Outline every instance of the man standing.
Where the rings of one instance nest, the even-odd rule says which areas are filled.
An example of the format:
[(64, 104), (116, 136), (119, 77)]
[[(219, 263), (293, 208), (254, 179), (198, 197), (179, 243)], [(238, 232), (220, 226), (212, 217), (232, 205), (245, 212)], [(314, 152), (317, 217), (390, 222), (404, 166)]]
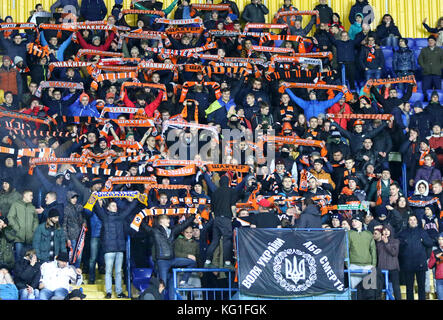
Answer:
[[(376, 246), (371, 232), (363, 230), (363, 217), (359, 214), (355, 214), (352, 219), (352, 228), (349, 232), (349, 253), (350, 263), (349, 270), (365, 270), (375, 272), (375, 268), (377, 263), (377, 259)], [(364, 274), (351, 274), (351, 286), (353, 289), (357, 288), (357, 297), (361, 298), (363, 293), (361, 286), (357, 287), (364, 278)], [(368, 284), (373, 286), (373, 283)]]
[(428, 100), (427, 95), (427, 90), (433, 89), (440, 90), (441, 88), (441, 78), (442, 74), (441, 71), (443, 67), (443, 49), (436, 46), (436, 39), (434, 35), (428, 36), (428, 47), (423, 48), (420, 53), (418, 60), (419, 64), (423, 70), (423, 92), (426, 101)]
[(11, 270), (14, 266), (14, 257), (12, 240), (13, 238), (13, 232), (11, 228), (7, 228), (8, 226), (8, 220), (5, 216), (0, 216), (0, 269), (5, 268)]
[(51, 209), (48, 214), (46, 222), (40, 224), (35, 231), (33, 239), (33, 247), (36, 251), (37, 256), (40, 261), (45, 262), (49, 261), (53, 261), (55, 256), (57, 256), (62, 252), (67, 252), (66, 247), (66, 238), (62, 228), (60, 227), (59, 220), (59, 212), (55, 209)]
[(261, 0), (252, 0), (250, 4), (246, 5), (242, 14), (243, 21), (244, 20), (247, 24), (248, 22), (255, 23), (265, 23), (265, 17), (269, 12), (268, 8), (263, 4)]
[(41, 267), (41, 278), (39, 286), (40, 292), (40, 300), (63, 300), (68, 294), (70, 287), (70, 283), (75, 282), (80, 275), (80, 279), (77, 283), (81, 282), (81, 269), (75, 269), (68, 264), (69, 258), (67, 253), (63, 252), (57, 256), (56, 260), (43, 263)]
[(32, 204), (33, 196), (33, 192), (30, 190), (24, 190), (22, 199), (20, 199), (12, 204), (8, 214), (8, 218), (11, 227), (16, 233), (14, 237), (15, 259), (17, 261), (21, 260), (27, 250), (31, 249), (34, 232), (38, 225), (38, 219), (36, 209)]
[(211, 199), (212, 203), (212, 207), (215, 215), (215, 219), (212, 232), (213, 234), (210, 246), (208, 247), (206, 260), (205, 263), (205, 268), (210, 267), (214, 252), (220, 241), (221, 237), (223, 237), (223, 257), (225, 265), (223, 266), (226, 268), (232, 268), (231, 262), (233, 246), (232, 239), (232, 218), (235, 217), (235, 211), (234, 207), (237, 199), (237, 192), (228, 186), (229, 182), (229, 178), (225, 175), (220, 178), (220, 187), (212, 193)]

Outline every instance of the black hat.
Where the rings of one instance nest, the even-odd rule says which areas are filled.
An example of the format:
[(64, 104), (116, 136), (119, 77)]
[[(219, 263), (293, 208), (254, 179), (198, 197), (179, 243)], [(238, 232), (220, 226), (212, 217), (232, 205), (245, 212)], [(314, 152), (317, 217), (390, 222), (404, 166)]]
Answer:
[(50, 209), (48, 213), (48, 218), (57, 217), (61, 216), (60, 215), (59, 211), (56, 209)]
[(12, 177), (4, 177), (6, 178), (2, 179), (2, 183), (4, 182), (8, 183), (12, 188), (13, 182), (13, 181)]
[(438, 92), (434, 90), (431, 94), (431, 98), (434, 96), (440, 97), (439, 96)]
[(100, 177), (94, 177), (91, 181), (91, 186), (93, 186), (95, 184), (100, 184), (98, 183), (102, 184), (104, 183), (103, 179)]
[(437, 39), (434, 35), (431, 35), (427, 38), (429, 39), (427, 40), (432, 39), (436, 41), (437, 41)]
[(423, 109), (423, 105), (421, 101), (416, 101), (413, 106), (415, 108), (419, 108)]
[(7, 226), (9, 223), (8, 219), (4, 216), (1, 216), (0, 214), (0, 220), (3, 221)]
[(320, 158), (319, 158), (315, 160), (314, 159), (314, 164), (316, 163), (320, 163), (323, 167), (324, 165), (324, 160)]
[(48, 141), (48, 146), (51, 147), (52, 145), (53, 144), (57, 142), (58, 141), (55, 137), (51, 137)]
[(86, 298), (86, 295), (84, 294), (83, 293), (80, 289), (76, 289), (72, 290), (66, 297), (65, 300), (69, 300), (75, 297), (78, 297), (82, 299)]
[(363, 224), (364, 220), (363, 218), (362, 215), (358, 214), (355, 214), (354, 216), (353, 214), (352, 220), (356, 220), (362, 222)]
[(64, 262), (69, 262), (69, 257), (67, 252), (60, 252), (56, 258), (56, 260)]

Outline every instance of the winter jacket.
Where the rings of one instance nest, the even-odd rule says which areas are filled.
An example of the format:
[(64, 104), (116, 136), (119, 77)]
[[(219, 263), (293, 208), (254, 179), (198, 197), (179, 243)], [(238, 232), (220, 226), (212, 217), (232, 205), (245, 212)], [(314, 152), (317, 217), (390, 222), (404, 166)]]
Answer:
[(9, 225), (16, 233), (14, 237), (14, 242), (19, 242), (28, 244), (32, 243), (34, 232), (38, 225), (38, 219), (37, 215), (35, 211), (35, 207), (30, 203), (26, 203), (21, 199), (12, 204), (8, 214)]
[(355, 22), (356, 23), (352, 24), (350, 28), (348, 33), (351, 40), (354, 40), (357, 34), (359, 34), (362, 30), (362, 28), (361, 23)]
[(246, 5), (243, 11), (242, 15), (242, 19), (246, 22), (261, 23), (265, 23), (265, 17), (269, 12), (268, 8), (264, 5), (262, 4), (258, 4), (260, 5), (249, 3), (251, 4)]
[[(425, 231), (419, 226), (414, 228), (409, 227), (398, 234), (398, 238), (400, 241), (400, 267), (402, 271), (412, 272), (419, 271), (426, 271), (428, 267), (427, 264), (427, 258), (426, 248), (431, 248), (433, 244), (432, 240)], [(420, 219), (419, 222), (420, 225)]]
[(220, 178), (219, 184), (220, 182), (220, 187), (212, 193), (211, 198), (212, 208), (214, 213), (217, 218), (223, 216), (228, 218), (232, 218), (232, 213), (231, 206), (235, 205), (237, 198), (238, 193), (232, 188), (228, 186), (229, 182), (229, 178), (225, 175)]
[[(73, 240), (77, 241), (80, 234), (82, 228), (82, 224), (85, 223), (86, 225), (86, 220), (83, 214), (83, 207), (79, 204), (74, 205), (69, 202), (64, 209), (64, 220), (62, 226), (66, 236), (67, 240)], [(67, 196), (68, 200), (73, 196), (74, 192), (70, 191)]]
[(418, 60), (419, 64), (423, 70), (423, 75), (434, 75), (441, 76), (441, 71), (443, 68), (443, 49), (436, 47), (432, 50), (428, 47), (426, 47), (421, 50)]
[(396, 239), (391, 235), (389, 238), (387, 243), (381, 240), (376, 242), (377, 254), (377, 268), (385, 270), (399, 270), (400, 268), (398, 257), (400, 244), (400, 240)]
[(343, 41), (335, 39), (335, 37), (328, 32), (329, 41), (335, 46), (337, 50), (337, 60), (339, 63), (352, 62), (356, 62), (356, 56), (359, 57), (355, 53), (355, 47), (360, 44), (365, 37), (364, 33), (359, 33), (354, 40)]
[(170, 229), (170, 233), (169, 238), (164, 227), (159, 225), (151, 227), (146, 223), (141, 223), (144, 230), (152, 236), (155, 253), (155, 260), (170, 260), (174, 258), (174, 241), (178, 236), (184, 230), (192, 224), (196, 216), (192, 215), (184, 222), (180, 224), (173, 225)]
[(399, 31), (398, 27), (391, 22), (388, 28), (385, 23), (380, 24), (376, 29), (376, 37), (379, 42), (380, 42), (387, 38), (392, 34), (397, 37), (401, 39), (401, 35)]
[(47, 262), (51, 259), (50, 255), (51, 243), (51, 232), (54, 231), (54, 250), (53, 255), (54, 257), (63, 252), (67, 252), (66, 245), (66, 238), (62, 228), (58, 227), (47, 228), (45, 222), (39, 225), (35, 231), (33, 240), (32, 244), (34, 249), (36, 250), (36, 254), (39, 260), (43, 262)]
[(377, 263), (377, 259), (376, 246), (371, 232), (367, 231), (363, 231), (359, 232), (355, 230), (349, 230), (349, 255), (351, 264), (362, 265), (371, 265), (375, 267)]
[(107, 13), (107, 9), (105, 4), (103, 0), (82, 0), (81, 2), (80, 13), (82, 17), (89, 21), (101, 21), (105, 18)]
[(9, 192), (3, 192), (5, 191), (0, 192), (0, 212), (3, 216), (7, 216), (9, 212), (11, 205), (22, 198), (22, 195), (14, 189), (13, 189)]
[(319, 100), (311, 101), (306, 101), (298, 97), (288, 88), (284, 91), (289, 95), (292, 100), (304, 110), (306, 119), (308, 120), (312, 117), (317, 117), (320, 112), (324, 114), (326, 110), (339, 101), (343, 96), (342, 92), (336, 95), (334, 99), (325, 101), (317, 101)]
[(424, 165), (420, 167), (419, 167), (416, 174), (414, 181), (424, 180), (428, 182), (431, 182), (435, 180), (441, 181), (441, 171), (433, 166), (429, 167), (429, 166)]
[(192, 255), (196, 257), (198, 261), (199, 252), (200, 252), (199, 248), (199, 244), (196, 240), (192, 239), (192, 238), (188, 240), (183, 236), (180, 235), (175, 241), (174, 244), (174, 251), (175, 257), (180, 258), (188, 258), (188, 255)]
[(385, 123), (379, 126), (379, 127), (368, 132), (363, 132), (359, 134), (354, 132), (351, 132), (347, 130), (345, 130), (340, 126), (334, 124), (339, 132), (341, 133), (341, 135), (348, 139), (350, 143), (352, 153), (356, 153), (357, 152), (362, 148), (364, 139), (367, 138), (371, 138), (371, 139), (380, 133), (388, 125)]
[(359, 58), (360, 60), (360, 64), (364, 69), (367, 68), (371, 70), (375, 70), (379, 68), (384, 69), (385, 64), (385, 60), (384, 55), (382, 50), (376, 48), (374, 54), (375, 58), (374, 58), (370, 61), (368, 61), (368, 57), (370, 53), (370, 51), (369, 47), (365, 46), (361, 49)]
[(115, 252), (125, 252), (126, 250), (125, 218), (131, 213), (137, 204), (137, 201), (133, 201), (126, 209), (124, 212), (120, 213), (118, 212), (114, 213), (108, 211), (96, 204), (94, 208), (94, 212), (95, 212), (102, 222), (103, 231), (101, 234), (101, 242), (104, 253)]
[(60, 61), (64, 61), (64, 53), (67, 48), (70, 44), (72, 40), (72, 34), (59, 46), (57, 48), (53, 48), (51, 44), (50, 46), (45, 38), (44, 33), (45, 32), (40, 32), (40, 40), (43, 46), (48, 46), (52, 49), (56, 49), (55, 56), (51, 54), (50, 57), (52, 62)]
[(332, 22), (333, 11), (331, 7), (329, 7), (326, 3), (325, 5), (321, 4), (319, 4), (313, 9), (319, 11), (320, 23), (324, 23), (329, 24)]
[(405, 48), (400, 48), (396, 51), (394, 52), (393, 56), (393, 60), (392, 67), (395, 72), (410, 71), (414, 71), (417, 69), (415, 56), (413, 51), (409, 48)]
[[(351, 8), (349, 15), (349, 21), (351, 25), (356, 21), (355, 18), (358, 13), (364, 14), (363, 15), (363, 19), (364, 18), (368, 15), (374, 12), (373, 8), (371, 6), (368, 1), (369, 0), (364, 0), (362, 1), (356, 0), (356, 2)], [(366, 22), (364, 19), (362, 20), (366, 23), (371, 24), (373, 20), (371, 19)]]
[(76, 102), (69, 107), (69, 114), (70, 116), (91, 117), (100, 117), (100, 113), (98, 111), (96, 107), (97, 101), (94, 101), (85, 106), (84, 107), (78, 99)]
[(222, 129), (227, 128), (227, 114), (229, 110), (232, 106), (235, 106), (235, 103), (233, 99), (232, 99), (226, 103), (220, 98), (212, 103), (205, 111), (206, 116), (208, 122), (213, 122), (221, 125)]
[(35, 38), (35, 32), (34, 32), (27, 34), (27, 40), (22, 40), (22, 41), (18, 46), (12, 39), (8, 39), (4, 38), (4, 33), (0, 31), (0, 44), (4, 49), (5, 51), (5, 55), (9, 56), (12, 60), (13, 61), (16, 56), (20, 56), (23, 60), (26, 65), (27, 57), (27, 44), (31, 42), (34, 42)]
[(14, 257), (14, 250), (13, 243), (15, 231), (9, 226), (7, 227), (0, 231), (0, 268), (6, 268), (10, 270), (13, 268), (15, 260)]
[(22, 79), (19, 72), (14, 68), (11, 67), (7, 68), (6, 67), (2, 65), (0, 68), (0, 87), (4, 92), (9, 91), (10, 91), (15, 95), (21, 95), (23, 91), (23, 86)]
[(424, 111), (428, 112), (431, 116), (432, 122), (432, 124), (438, 124), (442, 125), (443, 123), (443, 107), (439, 102), (435, 103), (434, 102), (430, 102)]
[(443, 255), (438, 258), (437, 259), (435, 255), (443, 253), (443, 251), (440, 247), (432, 251), (431, 256), (428, 263), (428, 268), (432, 270), (435, 266), (435, 279), (439, 280), (443, 280), (443, 264), (442, 264), (440, 259), (443, 259)]
[(14, 276), (14, 281), (16, 285), (19, 290), (26, 289), (28, 285), (35, 289), (38, 289), (41, 275), (40, 270), (41, 263), (36, 262), (33, 267), (28, 259), (23, 258), (15, 263), (14, 270), (15, 278)]
[(297, 221), (297, 228), (321, 228), (322, 226), (322, 219), (321, 214), (317, 206), (318, 205), (308, 205), (302, 213)]

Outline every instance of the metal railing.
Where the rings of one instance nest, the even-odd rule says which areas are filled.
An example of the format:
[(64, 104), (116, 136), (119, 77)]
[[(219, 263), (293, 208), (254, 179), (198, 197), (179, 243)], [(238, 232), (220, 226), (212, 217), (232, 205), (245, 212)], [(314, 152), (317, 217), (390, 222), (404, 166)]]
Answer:
[(128, 298), (132, 299), (131, 286), (132, 288), (131, 275), (131, 257), (130, 253), (131, 247), (130, 242), (131, 244), (131, 239), (129, 235), (128, 235), (126, 239), (126, 264), (127, 280), (127, 284)]
[[(205, 299), (203, 300), (208, 300), (210, 296), (209, 294), (212, 293), (213, 299), (216, 300), (217, 293), (221, 293), (220, 294), (222, 301), (226, 292), (227, 300), (231, 300), (233, 296), (238, 290), (238, 288), (232, 287), (232, 278), (231, 276), (234, 271), (230, 269), (220, 268), (216, 269), (200, 268), (174, 268), (173, 271), (174, 296), (174, 300), (184, 300), (183, 297), (186, 293), (190, 293), (190, 300), (194, 300), (195, 292), (205, 293)], [(178, 273), (182, 272), (201, 272), (205, 273), (210, 272), (224, 272), (228, 274), (228, 288), (204, 288), (200, 287), (184, 288), (178, 286)]]
[[(387, 270), (381, 270), (381, 273), (384, 274), (384, 282), (385, 288), (381, 290), (382, 292), (386, 293), (386, 300), (395, 300), (389, 288), (389, 271)], [(349, 274), (369, 274), (373, 271), (372, 270), (358, 269), (348, 270), (350, 269), (345, 269), (344, 271)], [(351, 283), (349, 283), (349, 287), (352, 293), (353, 292), (357, 292), (357, 289), (352, 289), (351, 287)]]

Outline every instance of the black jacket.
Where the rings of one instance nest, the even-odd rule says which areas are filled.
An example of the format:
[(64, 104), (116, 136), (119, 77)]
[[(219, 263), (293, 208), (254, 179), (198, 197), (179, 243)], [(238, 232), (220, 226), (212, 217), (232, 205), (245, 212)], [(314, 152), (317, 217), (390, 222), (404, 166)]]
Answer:
[(222, 176), (220, 180), (220, 187), (212, 193), (211, 198), (213, 211), (216, 217), (224, 216), (225, 217), (232, 218), (232, 213), (231, 206), (236, 205), (237, 197), (238, 193), (233, 189), (228, 186), (229, 182), (229, 178), (226, 176)]
[(433, 244), (432, 240), (425, 231), (419, 226), (415, 228), (408, 228), (399, 233), (398, 238), (400, 241), (400, 266), (401, 270), (406, 271), (425, 271), (428, 269), (427, 264), (427, 258), (426, 248), (431, 248)]
[(393, 108), (398, 106), (404, 103), (408, 102), (412, 95), (412, 86), (408, 84), (406, 93), (401, 97), (403, 98), (389, 98), (389, 96), (386, 100), (379, 92), (375, 87), (371, 87), (371, 92), (375, 97), (378, 103), (379, 103), (383, 106), (384, 112), (385, 113), (392, 113)]
[(98, 205), (94, 207), (95, 212), (102, 222), (101, 242), (104, 253), (113, 252), (126, 252), (126, 247), (125, 218), (131, 213), (137, 204), (135, 199), (127, 208), (123, 213), (118, 213), (109, 212), (103, 208)]
[(317, 205), (308, 205), (305, 209), (300, 216), (300, 217), (297, 222), (297, 228), (321, 228), (322, 226), (322, 219), (321, 214)]
[(144, 230), (151, 235), (153, 240), (155, 253), (155, 260), (170, 260), (174, 258), (174, 241), (179, 235), (182, 232), (193, 223), (196, 216), (192, 215), (186, 220), (181, 224), (177, 224), (172, 227), (169, 237), (164, 227), (160, 225), (155, 225), (154, 227), (150, 227), (147, 223), (141, 223)]
[(31, 266), (30, 261), (23, 258), (15, 264), (14, 271), (15, 277), (14, 275), (14, 280), (15, 284), (19, 290), (26, 289), (28, 285), (35, 289), (38, 288), (41, 275), (40, 268), (41, 264), (38, 262), (33, 266)]

